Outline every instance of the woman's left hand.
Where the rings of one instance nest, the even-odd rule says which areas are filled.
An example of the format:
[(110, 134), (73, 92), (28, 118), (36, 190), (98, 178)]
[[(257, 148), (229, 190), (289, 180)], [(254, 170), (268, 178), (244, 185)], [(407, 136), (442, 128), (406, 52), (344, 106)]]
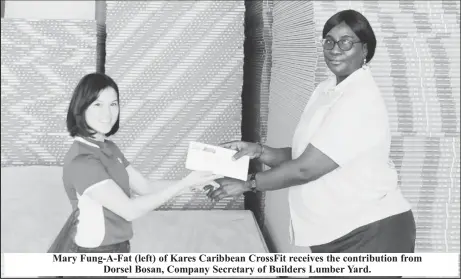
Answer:
[(227, 197), (237, 197), (250, 190), (250, 185), (248, 182), (226, 177), (227, 178), (220, 178), (215, 181), (221, 186), (218, 188), (210, 191), (207, 195), (210, 199), (217, 201)]

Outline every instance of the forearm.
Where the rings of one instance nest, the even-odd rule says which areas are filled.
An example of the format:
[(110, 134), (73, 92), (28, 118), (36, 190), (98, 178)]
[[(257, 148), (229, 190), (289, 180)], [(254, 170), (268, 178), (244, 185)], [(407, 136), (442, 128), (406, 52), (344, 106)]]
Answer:
[(276, 167), (280, 165), (285, 162), (289, 161), (292, 159), (291, 154), (292, 150), (291, 147), (279, 148), (274, 148), (266, 146), (264, 146), (262, 155), (260, 156), (259, 161), (264, 164), (272, 168)]
[(256, 174), (256, 189), (260, 191), (272, 191), (282, 189), (293, 186), (304, 184), (311, 181), (315, 178), (310, 175), (306, 171), (299, 167), (298, 162), (294, 160), (290, 160), (284, 162), (278, 166), (266, 171), (262, 172)]
[(150, 194), (159, 192), (172, 186), (177, 183), (178, 183), (178, 180), (153, 180), (147, 181), (146, 179), (146, 186), (144, 187), (138, 187), (141, 188), (136, 191), (137, 196), (138, 195), (148, 195)]
[(132, 210), (131, 215), (128, 219), (133, 220), (147, 213), (156, 209), (172, 198), (179, 194), (185, 189), (184, 185), (180, 182), (174, 181), (176, 183), (169, 183), (165, 182), (162, 186), (161, 183), (157, 183), (153, 189), (151, 193), (135, 197), (131, 199)]

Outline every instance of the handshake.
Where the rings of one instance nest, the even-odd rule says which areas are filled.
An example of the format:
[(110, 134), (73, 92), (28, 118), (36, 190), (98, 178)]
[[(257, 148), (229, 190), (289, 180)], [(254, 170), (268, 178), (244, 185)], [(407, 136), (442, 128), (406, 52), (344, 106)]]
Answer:
[(250, 185), (247, 180), (248, 174), (249, 160), (260, 157), (263, 151), (261, 144), (239, 141), (233, 141), (215, 146), (194, 142), (190, 143), (186, 163), (186, 168), (193, 171), (181, 181), (186, 187), (195, 191), (206, 191), (209, 198), (215, 201), (228, 197), (236, 197), (250, 190)]

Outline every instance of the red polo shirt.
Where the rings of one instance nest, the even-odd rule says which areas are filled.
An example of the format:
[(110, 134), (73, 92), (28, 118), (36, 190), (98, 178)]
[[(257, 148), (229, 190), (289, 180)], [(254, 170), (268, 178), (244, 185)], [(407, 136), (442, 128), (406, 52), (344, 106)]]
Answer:
[(132, 224), (113, 212), (104, 207), (95, 200), (91, 199), (87, 194), (93, 187), (97, 187), (105, 180), (111, 179), (118, 184), (128, 197), (130, 197), (129, 177), (126, 168), (129, 164), (119, 148), (111, 141), (107, 140), (101, 142), (86, 138), (75, 137), (75, 141), (70, 148), (64, 159), (63, 174), (63, 180), (65, 188), (69, 192), (75, 191), (78, 201), (78, 206), (80, 213), (78, 218), (77, 231), (75, 238), (75, 243), (81, 247), (92, 248), (119, 243), (131, 239), (133, 235)]

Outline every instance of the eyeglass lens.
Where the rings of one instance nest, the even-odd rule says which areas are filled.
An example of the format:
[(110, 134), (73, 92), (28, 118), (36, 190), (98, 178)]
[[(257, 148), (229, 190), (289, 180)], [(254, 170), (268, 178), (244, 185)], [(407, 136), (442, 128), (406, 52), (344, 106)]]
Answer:
[(350, 50), (352, 47), (353, 43), (349, 40), (340, 40), (337, 42), (327, 39), (323, 41), (323, 48), (326, 50), (332, 50), (334, 47), (336, 43), (337, 43), (340, 49), (344, 51)]

